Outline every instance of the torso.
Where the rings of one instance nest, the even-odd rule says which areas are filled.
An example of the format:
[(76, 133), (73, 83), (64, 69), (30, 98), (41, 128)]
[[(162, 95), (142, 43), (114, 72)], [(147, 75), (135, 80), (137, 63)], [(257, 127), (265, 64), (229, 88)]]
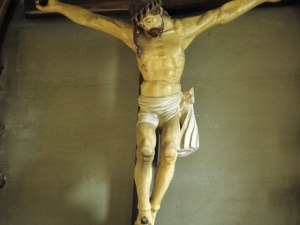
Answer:
[(139, 68), (143, 78), (143, 82), (141, 85), (141, 95), (146, 96), (167, 96), (181, 91), (180, 81), (184, 67), (185, 59), (183, 44), (183, 40), (184, 36), (180, 22), (173, 21), (174, 25), (172, 29), (167, 30), (159, 37), (155, 38), (147, 36), (143, 34), (138, 38), (143, 48), (142, 57), (143, 60), (138, 59)]

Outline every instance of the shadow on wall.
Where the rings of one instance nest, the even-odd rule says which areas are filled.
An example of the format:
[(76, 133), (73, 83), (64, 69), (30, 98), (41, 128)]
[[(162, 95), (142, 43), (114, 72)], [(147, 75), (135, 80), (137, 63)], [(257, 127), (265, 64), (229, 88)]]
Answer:
[[(128, 48), (119, 41), (122, 45), (119, 56), (120, 60), (116, 59), (110, 63), (115, 63), (114, 67), (104, 66), (97, 70), (91, 70), (91, 74), (86, 73), (85, 80), (89, 78), (96, 80), (93, 74), (101, 81), (102, 90), (97, 83), (86, 87), (88, 82), (84, 83), (82, 88), (72, 91), (73, 82), (66, 87), (52, 88), (46, 88), (39, 92), (31, 92), (26, 88), (25, 94), (18, 95), (19, 90), (11, 88), (10, 96), (18, 96), (11, 100), (10, 105), (6, 106), (4, 111), (6, 115), (5, 121), (8, 127), (1, 142), (3, 149), (12, 150), (7, 152), (5, 160), (6, 164), (3, 169), (8, 179), (5, 187), (0, 193), (1, 204), (6, 206), (0, 209), (0, 224), (62, 224), (77, 224), (104, 225), (119, 223), (124, 220), (129, 222), (131, 218), (131, 206), (133, 179), (133, 172), (135, 149), (135, 143), (127, 140), (134, 138), (135, 119), (137, 114), (131, 115), (131, 109), (137, 113), (136, 99), (130, 97), (138, 95), (138, 78), (137, 67), (134, 63), (134, 71), (130, 70), (135, 54), (131, 52), (133, 58), (129, 59), (123, 51)], [(120, 103), (116, 105), (110, 104), (108, 100), (102, 102), (101, 100), (106, 98), (106, 91), (112, 91), (113, 103)], [(84, 48), (76, 59), (71, 59), (75, 62), (80, 62), (82, 54), (89, 52), (89, 48)], [(99, 69), (103, 70), (107, 69), (107, 77), (102, 79), (97, 73)], [(79, 66), (92, 69), (94, 65), (87, 62)], [(119, 82), (111, 83), (110, 70), (117, 76), (112, 79)], [(13, 58), (7, 68), (15, 68), (15, 62)], [(27, 105), (15, 111), (17, 103)], [(94, 50), (100, 54), (102, 50), (101, 46)], [(105, 105), (112, 106), (108, 114)], [(69, 78), (63, 77), (56, 80), (63, 81)], [(110, 124), (113, 114), (115, 122)], [(113, 57), (113, 53), (107, 55)], [(105, 44), (107, 39), (103, 39)], [(90, 89), (89, 93), (86, 89)]]
[[(0, 196), (2, 201), (11, 203), (5, 205), (5, 213), (1, 219), (0, 224), (7, 224), (11, 223), (20, 224), (36, 224), (42, 221), (54, 224), (88, 224), (92, 225), (107, 224), (108, 216), (109, 203), (108, 199), (110, 190), (109, 181), (103, 173), (106, 169), (97, 166), (98, 171), (91, 171), (86, 167), (78, 165), (78, 170), (74, 171), (74, 168), (66, 166), (63, 171), (57, 171), (51, 166), (40, 166), (44, 162), (35, 161), (36, 165), (21, 165), (22, 172), (16, 176), (8, 174), (10, 178), (7, 183), (6, 187), (0, 191)], [(72, 172), (76, 175), (77, 179), (66, 181), (66, 176)], [(40, 177), (44, 174), (44, 178)]]
[(299, 225), (300, 223), (300, 174), (289, 176), (286, 172), (285, 176), (286, 186), (285, 188), (280, 188), (270, 189), (267, 197), (268, 205), (269, 210), (277, 210), (280, 212), (285, 211), (286, 218), (284, 218), (285, 222), (285, 224), (292, 224)]
[(0, 137), (5, 131), (5, 127), (4, 123), (0, 120)]
[(0, 171), (0, 188), (3, 188), (4, 187), (6, 182), (6, 178), (1, 170)]
[[(1, 170), (0, 171), (0, 188), (3, 188), (4, 187), (6, 182), (6, 178)], [(5, 129), (5, 126), (3, 122), (1, 120), (0, 123), (0, 136), (4, 133)]]

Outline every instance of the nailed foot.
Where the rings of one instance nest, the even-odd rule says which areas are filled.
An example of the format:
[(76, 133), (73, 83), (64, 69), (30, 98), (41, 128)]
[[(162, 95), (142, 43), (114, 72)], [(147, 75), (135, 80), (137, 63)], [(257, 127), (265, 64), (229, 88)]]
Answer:
[(154, 225), (154, 223), (152, 219), (151, 210), (140, 210), (138, 214), (138, 215), (137, 219), (134, 225)]
[(148, 224), (149, 222), (147, 218), (146, 217), (142, 217), (144, 218), (141, 218), (141, 224)]

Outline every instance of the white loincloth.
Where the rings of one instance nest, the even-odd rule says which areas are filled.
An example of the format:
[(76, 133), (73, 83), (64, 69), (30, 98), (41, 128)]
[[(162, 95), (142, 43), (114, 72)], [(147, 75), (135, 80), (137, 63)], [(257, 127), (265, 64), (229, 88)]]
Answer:
[(139, 96), (138, 101), (139, 106), (140, 110), (138, 114), (138, 120), (137, 124), (142, 122), (146, 122), (152, 124), (156, 127), (160, 127), (161, 126), (177, 114), (179, 114), (181, 127), (180, 132), (180, 143), (177, 149), (179, 157), (187, 156), (195, 151), (199, 148), (199, 138), (198, 127), (195, 118), (193, 106), (194, 102), (194, 89), (192, 88), (187, 91), (178, 93), (168, 96), (161, 97), (157, 97)]

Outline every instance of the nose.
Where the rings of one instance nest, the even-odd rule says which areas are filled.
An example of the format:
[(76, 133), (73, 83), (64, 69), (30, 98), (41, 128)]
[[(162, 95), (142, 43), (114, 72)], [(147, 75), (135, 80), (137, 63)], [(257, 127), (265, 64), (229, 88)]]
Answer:
[(150, 30), (151, 26), (150, 28), (150, 25), (145, 23), (144, 26), (144, 27), (146, 31)]

